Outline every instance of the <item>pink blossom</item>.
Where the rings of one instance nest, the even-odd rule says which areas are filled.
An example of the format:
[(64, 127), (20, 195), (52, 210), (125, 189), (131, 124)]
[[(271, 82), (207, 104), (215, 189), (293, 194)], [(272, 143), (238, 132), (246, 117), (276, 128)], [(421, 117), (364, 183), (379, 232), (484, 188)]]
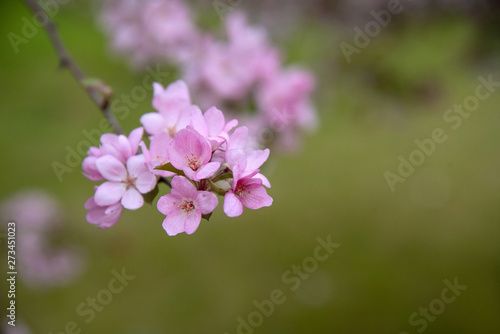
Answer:
[(312, 105), (311, 96), (315, 85), (313, 76), (308, 71), (299, 69), (289, 69), (280, 72), (271, 77), (260, 86), (257, 93), (257, 99), (259, 108), (268, 125), (278, 138), (277, 139), (283, 144), (293, 145), (296, 140), (298, 130), (311, 130), (315, 128), (317, 124), (317, 115), (315, 110)]
[(169, 162), (168, 157), (168, 148), (170, 143), (172, 139), (170, 137), (167, 133), (163, 132), (158, 134), (151, 139), (150, 146), (149, 150), (143, 141), (140, 145), (141, 146), (145, 159), (146, 165), (151, 172), (156, 175), (163, 177), (171, 177), (176, 175), (175, 173), (161, 170), (155, 169), (155, 167), (167, 164)]
[(211, 105), (220, 105), (225, 102), (231, 101), (238, 104), (250, 97), (253, 87), (259, 83), (268, 73), (279, 65), (279, 57), (277, 51), (269, 45), (265, 30), (249, 26), (244, 15), (236, 12), (227, 16), (226, 25), (227, 42), (216, 41), (207, 36), (200, 46), (202, 50), (199, 54), (196, 64), (184, 67), (184, 77), (197, 93), (198, 100), (202, 100), (202, 106), (207, 107)]
[(267, 207), (272, 205), (273, 199), (270, 197), (262, 184), (262, 180), (258, 178), (252, 178), (251, 175), (240, 179), (234, 179), (232, 189), (225, 194), (224, 201), (224, 212), (229, 217), (235, 217), (240, 216), (243, 212), (243, 206), (244, 206), (250, 209), (259, 209), (263, 207)]
[(121, 135), (107, 133), (102, 135), (100, 140), (101, 144), (99, 148), (95, 147), (91, 147), (88, 152), (88, 157), (85, 158), (82, 163), (83, 174), (91, 181), (100, 181), (105, 179), (98, 170), (96, 164), (97, 159), (105, 155), (110, 155), (122, 162), (125, 163), (128, 158), (136, 154), (143, 134), (143, 127), (132, 130), (128, 137)]
[(45, 288), (64, 285), (80, 274), (84, 266), (84, 262), (81, 252), (71, 245), (53, 245), (51, 241), (53, 237), (60, 238), (63, 214), (60, 203), (50, 195), (38, 189), (32, 189), (19, 192), (0, 204), (0, 218), (5, 221), (12, 220), (16, 222), (17, 240), (17, 258), (20, 277), (24, 283), (34, 288)]
[(184, 172), (186, 176), (192, 180), (197, 181), (211, 177), (219, 169), (221, 162), (210, 162), (212, 155), (212, 151), (210, 143), (201, 135), (196, 131), (190, 127), (190, 128), (179, 131), (175, 136), (169, 147), (169, 160), (174, 167)]
[(101, 144), (100, 149), (102, 155), (111, 155), (116, 158), (120, 161), (124, 163), (132, 156), (136, 155), (144, 131), (142, 127), (134, 129), (127, 138), (125, 135), (117, 135), (108, 133), (101, 136)]
[(156, 135), (162, 132), (168, 133), (172, 137), (180, 130), (186, 127), (190, 122), (189, 118), (191, 114), (197, 107), (191, 104), (188, 87), (183, 81), (176, 81), (164, 89), (160, 84), (156, 83), (153, 84), (154, 93), (152, 105), (158, 112), (148, 113), (142, 116), (140, 120), (146, 132), (152, 135)]
[(121, 203), (116, 203), (109, 206), (100, 206), (95, 203), (94, 197), (90, 197), (85, 204), (85, 209), (90, 211), (85, 215), (88, 222), (97, 226), (100, 228), (109, 228), (115, 225), (121, 216), (122, 212), (122, 207)]
[(238, 127), (229, 138), (226, 145), (225, 159), (229, 167), (233, 172), (235, 182), (239, 179), (250, 175), (254, 175), (254, 178), (258, 178), (262, 180), (263, 185), (269, 188), (271, 187), (270, 183), (266, 177), (259, 173), (259, 169), (268, 158), (270, 153), (269, 149), (261, 150), (250, 150), (247, 148), (248, 144), (248, 127)]
[(213, 193), (206, 191), (198, 191), (193, 184), (184, 177), (180, 176), (175, 176), (172, 181), (172, 186), (171, 193), (163, 196), (159, 200), (157, 204), (158, 210), (167, 216), (163, 223), (163, 227), (170, 236), (183, 232), (190, 234), (194, 233), (199, 226), (202, 216), (211, 213), (215, 209), (218, 204), (217, 198)]
[(191, 116), (191, 126), (199, 133), (209, 140), (213, 150), (220, 146), (224, 142), (229, 138), (228, 133), (232, 128), (238, 124), (238, 121), (234, 119), (227, 123), (225, 121), (223, 113), (215, 107), (210, 107), (203, 115), (199, 109), (194, 111)]
[(114, 157), (109, 154), (98, 159), (96, 164), (99, 171), (108, 181), (100, 185), (97, 189), (94, 198), (96, 204), (103, 207), (110, 206), (119, 202), (127, 209), (134, 210), (142, 207), (144, 200), (142, 195), (152, 190), (155, 186), (157, 181), (156, 176), (151, 173), (146, 166), (144, 156), (140, 155), (130, 157), (126, 162), (126, 166)]
[(130, 56), (135, 67), (142, 67), (146, 64), (168, 59), (167, 60), (174, 63), (181, 63), (189, 60), (196, 47), (198, 34), (189, 9), (183, 1), (173, 0), (106, 0), (104, 4), (101, 16), (102, 25), (110, 37), (112, 46), (116, 52)]

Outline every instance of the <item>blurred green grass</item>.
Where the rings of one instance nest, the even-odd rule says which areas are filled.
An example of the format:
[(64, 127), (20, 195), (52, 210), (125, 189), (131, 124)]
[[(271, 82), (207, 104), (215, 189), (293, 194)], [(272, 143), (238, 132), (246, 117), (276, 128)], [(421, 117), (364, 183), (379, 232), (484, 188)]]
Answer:
[[(71, 319), (86, 333), (236, 333), (238, 315), (246, 318), (255, 308), (252, 301), (268, 299), (272, 289), (283, 289), (287, 298), (255, 333), (382, 333), (417, 332), (408, 323), (408, 317), (440, 296), (444, 280), (456, 278), (469, 288), (427, 327), (426, 333), (498, 333), (500, 326), (500, 256), (499, 229), (500, 144), (498, 136), (500, 94), (494, 94), (455, 131), (441, 119), (445, 110), (474, 92), (478, 75), (498, 74), (497, 63), (474, 58), (471, 53), (476, 35), (475, 24), (464, 19), (444, 19), (390, 29), (380, 34), (350, 65), (345, 62), (337, 43), (352, 36), (314, 18), (296, 28), (296, 36), (285, 43), (289, 61), (304, 62), (318, 73), (317, 107), (321, 118), (318, 132), (307, 137), (299, 154), (274, 158), (267, 166), (274, 206), (256, 212), (249, 210), (238, 219), (228, 219), (220, 209), (191, 236), (168, 237), (161, 227), (163, 216), (153, 207), (125, 213), (115, 228), (100, 231), (85, 221), (84, 201), (92, 195), (92, 186), (76, 168), (59, 183), (51, 165), (54, 160), (64, 163), (67, 145), (73, 148), (83, 139), (82, 130), (97, 129), (102, 116), (66, 71), (58, 70), (55, 54), (42, 30), (15, 55), (5, 38), (0, 66), (3, 109), (0, 128), (3, 178), (0, 199), (26, 187), (40, 187), (53, 193), (62, 202), (66, 212), (65, 238), (87, 250), (87, 271), (71, 285), (40, 292), (19, 284), (18, 315), (37, 333), (60, 332)], [(76, 2), (65, 6), (55, 19), (68, 49), (88, 76), (100, 77), (114, 88), (117, 95), (128, 92), (142, 80), (143, 75), (130, 73), (125, 65), (110, 56), (84, 2)], [(442, 127), (449, 137), (404, 184), (398, 184), (392, 194), (383, 176), (386, 170), (396, 171), (399, 155), (407, 156), (415, 147), (414, 140), (428, 138), (435, 127)], [(76, 306), (106, 287), (113, 269), (124, 269), (136, 278), (88, 325), (76, 312)], [(294, 293), (282, 280), (283, 273), (313, 254), (317, 238), (330, 236), (341, 245)], [(21, 17), (30, 15), (19, 3), (2, 4), (1, 35), (20, 31)], [(151, 109), (149, 96), (122, 123), (127, 131), (137, 126), (140, 115)]]

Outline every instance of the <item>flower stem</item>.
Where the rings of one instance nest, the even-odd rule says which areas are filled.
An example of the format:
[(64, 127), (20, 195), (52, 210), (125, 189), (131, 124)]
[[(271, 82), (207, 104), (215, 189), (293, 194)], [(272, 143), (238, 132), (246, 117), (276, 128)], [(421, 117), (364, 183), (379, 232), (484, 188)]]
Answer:
[(25, 3), (35, 16), (45, 17), (47, 21), (43, 25), (52, 44), (59, 58), (60, 66), (68, 69), (73, 76), (87, 93), (103, 113), (116, 133), (121, 135), (123, 132), (118, 122), (114, 116), (110, 108), (110, 102), (112, 93), (111, 89), (102, 83), (93, 85), (85, 84), (89, 79), (84, 74), (70, 56), (63, 44), (56, 29), (54, 24), (47, 13), (42, 9), (36, 0), (25, 0)]
[(158, 183), (162, 182), (166, 184), (169, 188), (172, 188), (171, 183), (169, 180), (164, 177), (160, 177), (158, 181)]

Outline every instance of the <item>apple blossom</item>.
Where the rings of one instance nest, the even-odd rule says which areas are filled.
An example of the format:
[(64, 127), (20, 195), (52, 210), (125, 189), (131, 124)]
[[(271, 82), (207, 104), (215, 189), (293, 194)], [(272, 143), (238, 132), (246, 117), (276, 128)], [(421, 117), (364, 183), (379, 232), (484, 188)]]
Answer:
[(185, 177), (177, 176), (172, 179), (172, 189), (170, 194), (165, 195), (160, 198), (157, 205), (160, 212), (167, 215), (163, 223), (163, 227), (168, 234), (172, 236), (182, 232), (189, 234), (194, 233), (199, 226), (202, 216), (209, 214), (215, 209), (218, 204), (217, 198), (213, 193), (206, 191), (200, 191), (189, 181)]

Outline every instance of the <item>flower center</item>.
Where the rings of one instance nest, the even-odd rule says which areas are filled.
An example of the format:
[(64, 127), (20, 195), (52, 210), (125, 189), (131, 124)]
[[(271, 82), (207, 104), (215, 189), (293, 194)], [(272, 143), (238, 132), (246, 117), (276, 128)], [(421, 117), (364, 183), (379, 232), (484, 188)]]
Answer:
[(188, 214), (195, 209), (195, 207), (192, 201), (183, 200), (177, 207), (180, 209), (181, 213), (183, 213)]
[(201, 161), (191, 153), (191, 157), (190, 157), (186, 155), (185, 158), (187, 162), (189, 167), (194, 171), (197, 171), (201, 166)]
[(136, 181), (136, 178), (133, 177), (129, 175), (128, 174), (126, 180), (125, 178), (125, 183), (127, 186), (127, 188), (130, 187), (134, 186)]
[(241, 193), (245, 191), (245, 185), (244, 185), (240, 183), (236, 186), (235, 192), (238, 196), (242, 194)]
[(170, 136), (172, 138), (175, 136), (176, 132), (176, 128), (172, 126), (173, 127), (168, 127), (167, 130), (167, 132)]

